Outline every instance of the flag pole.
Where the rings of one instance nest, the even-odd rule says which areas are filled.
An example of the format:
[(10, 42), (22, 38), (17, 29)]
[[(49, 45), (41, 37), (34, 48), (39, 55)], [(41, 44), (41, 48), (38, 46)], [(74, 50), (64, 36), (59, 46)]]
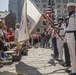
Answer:
[[(24, 7), (25, 7), (25, 10), (24, 13), (25, 13), (25, 16), (24, 17), (26, 18), (24, 20), (26, 20), (26, 21), (23, 22), (26, 22), (24, 27), (26, 28), (24, 29), (24, 36), (26, 34), (26, 37), (25, 38), (27, 37), (27, 34), (30, 35), (28, 34), (28, 29), (27, 29), (27, 11), (26, 10), (27, 10), (27, 3), (26, 0), (24, 0), (24, 4), (25, 6)], [(28, 38), (26, 40), (25, 39), (18, 42), (19, 44), (22, 44), (25, 42), (29, 39), (29, 35)], [(24, 9), (23, 10), (24, 10)], [(27, 33), (27, 34), (26, 34)]]
[(48, 5), (51, 5), (51, 0), (49, 0)]
[[(26, 13), (25, 11), (26, 17), (26, 23), (28, 29), (28, 27), (27, 16), (27, 0), (26, 1)], [(27, 29), (29, 37), (29, 39), (26, 40), (29, 40), (30, 38), (30, 37), (29, 30)]]

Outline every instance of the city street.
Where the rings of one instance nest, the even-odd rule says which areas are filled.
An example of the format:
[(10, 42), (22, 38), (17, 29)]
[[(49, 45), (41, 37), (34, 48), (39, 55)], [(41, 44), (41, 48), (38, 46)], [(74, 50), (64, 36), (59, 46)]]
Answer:
[[(76, 0), (0, 0), (0, 75), (76, 75)], [(42, 47), (47, 47), (45, 48), (40, 48)]]
[(0, 71), (0, 75), (69, 75), (64, 71), (65, 67), (62, 67), (57, 61), (53, 59), (51, 55), (53, 52), (51, 49), (35, 48), (31, 48), (30, 50), (29, 48), (28, 55), (29, 56), (22, 56), (22, 58), (20, 62), (15, 62), (13, 63), (8, 61), (3, 65), (5, 66), (1, 68)]

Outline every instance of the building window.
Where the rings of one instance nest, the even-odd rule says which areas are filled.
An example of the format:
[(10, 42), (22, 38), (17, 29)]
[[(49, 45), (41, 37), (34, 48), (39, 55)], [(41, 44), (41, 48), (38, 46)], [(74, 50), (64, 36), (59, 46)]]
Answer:
[(46, 25), (46, 23), (47, 22), (43, 21), (43, 25)]
[(41, 1), (47, 3), (47, 0), (43, 0)]
[(60, 8), (60, 5), (58, 3), (57, 8)]
[(56, 3), (61, 3), (61, 0), (56, 0)]
[(61, 14), (61, 10), (57, 10), (57, 13), (60, 14)]
[(34, 2), (40, 2), (40, 0), (34, 0)]
[(40, 32), (40, 28), (36, 28), (36, 32)]
[(68, 0), (62, 0), (63, 3), (68, 3)]
[(69, 0), (69, 2), (74, 2), (74, 0)]
[(43, 8), (46, 8), (46, 4), (43, 4)]
[(67, 8), (67, 5), (64, 5), (64, 8)]

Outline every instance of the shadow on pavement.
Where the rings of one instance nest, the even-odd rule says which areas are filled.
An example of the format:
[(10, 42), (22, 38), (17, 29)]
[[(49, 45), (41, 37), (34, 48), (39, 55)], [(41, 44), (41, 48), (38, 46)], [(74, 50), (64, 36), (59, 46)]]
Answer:
[(0, 75), (16, 75), (18, 74), (7, 72), (0, 72)]
[(37, 69), (37, 68), (24, 64), (26, 63), (20, 62), (16, 65), (16, 71), (18, 74), (19, 75), (19, 74), (30, 75), (44, 75), (40, 73)]
[[(57, 70), (56, 70), (52, 72), (51, 72), (44, 75), (53, 74), (59, 74), (60, 75), (60, 73), (65, 73), (63, 74), (67, 73), (62, 71), (66, 69), (59, 69)], [(62, 72), (59, 72), (60, 71)]]
[[(45, 74), (46, 75), (51, 74), (55, 74), (66, 73), (64, 70), (66, 69), (59, 69), (57, 70), (56, 70), (52, 72)], [(49, 59), (51, 60), (47, 63), (51, 64), (51, 66), (57, 66), (55, 65), (60, 63), (55, 62), (55, 59)]]
[(51, 61), (47, 62), (53, 66), (56, 66), (57, 62), (56, 64), (54, 59), (50, 59), (50, 60)]

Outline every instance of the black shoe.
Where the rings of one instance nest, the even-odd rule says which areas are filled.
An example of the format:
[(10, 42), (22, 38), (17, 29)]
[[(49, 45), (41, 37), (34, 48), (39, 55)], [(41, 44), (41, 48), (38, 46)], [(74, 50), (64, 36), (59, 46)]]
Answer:
[(65, 68), (66, 67), (70, 67), (71, 65), (70, 64), (66, 64)]
[(62, 62), (64, 60), (61, 60), (57, 59), (58, 62)]
[(62, 66), (65, 67), (66, 67), (66, 63), (63, 63)]
[(53, 54), (50, 55), (54, 58), (56, 56)]
[(65, 63), (63, 60), (60, 60), (58, 61), (61, 66), (65, 67), (66, 64)]
[(58, 58), (59, 57), (53, 54), (50, 55), (55, 59), (56, 59)]
[(71, 71), (67, 69), (65, 71), (68, 73), (72, 72)]
[(71, 73), (68, 75), (76, 75), (76, 73)]
[(51, 54), (52, 58), (54, 55), (55, 54)]

